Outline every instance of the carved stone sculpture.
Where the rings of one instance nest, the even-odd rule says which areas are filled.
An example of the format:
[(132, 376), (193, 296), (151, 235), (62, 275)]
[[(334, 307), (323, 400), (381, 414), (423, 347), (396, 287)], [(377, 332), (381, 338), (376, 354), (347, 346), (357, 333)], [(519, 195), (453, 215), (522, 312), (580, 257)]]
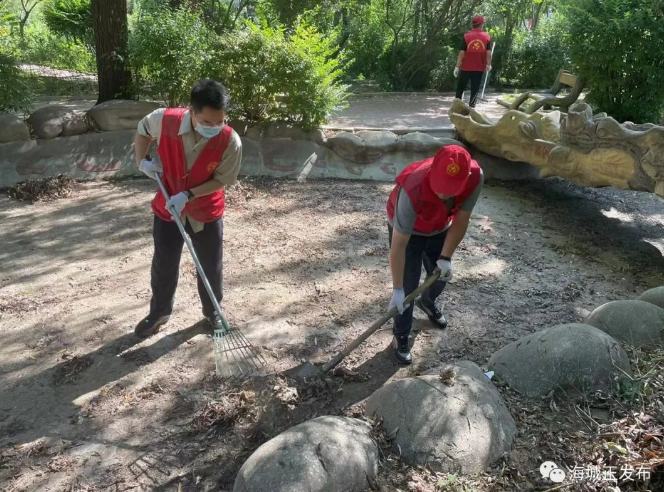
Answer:
[(529, 115), (519, 111), (509, 110), (496, 122), (491, 121), (459, 100), (455, 100), (450, 110), (450, 118), (462, 139), (485, 153), (513, 161), (527, 162), (539, 168), (541, 177), (559, 176), (579, 185), (594, 187), (612, 186), (619, 188), (653, 192), (664, 198), (664, 127), (650, 124), (645, 125), (621, 124), (604, 113), (593, 115), (591, 108), (585, 103), (578, 103), (570, 108), (567, 115), (557, 111)]

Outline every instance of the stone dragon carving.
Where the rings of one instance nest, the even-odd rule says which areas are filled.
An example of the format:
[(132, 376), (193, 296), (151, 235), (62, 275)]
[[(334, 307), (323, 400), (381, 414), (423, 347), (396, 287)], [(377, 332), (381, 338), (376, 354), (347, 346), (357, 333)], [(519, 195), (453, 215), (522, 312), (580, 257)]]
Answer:
[(514, 161), (526, 162), (539, 168), (541, 177), (559, 176), (579, 185), (593, 187), (613, 186), (617, 188), (653, 192), (664, 198), (664, 127), (651, 124), (637, 125), (630, 123), (621, 124), (604, 113), (593, 114), (592, 110), (586, 103), (578, 103), (571, 107), (567, 114), (556, 111), (529, 115), (515, 110), (508, 111), (495, 123), (459, 100), (455, 100), (450, 109), (450, 118), (461, 138), (484, 153)]

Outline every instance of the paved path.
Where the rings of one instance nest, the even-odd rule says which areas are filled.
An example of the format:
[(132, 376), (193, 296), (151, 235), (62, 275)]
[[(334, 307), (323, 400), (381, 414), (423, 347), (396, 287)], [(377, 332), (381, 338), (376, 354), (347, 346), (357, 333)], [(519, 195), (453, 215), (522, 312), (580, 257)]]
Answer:
[[(420, 128), (430, 129), (451, 128), (448, 112), (454, 97), (453, 94), (421, 93), (388, 93), (368, 96), (363, 95), (350, 98), (348, 108), (333, 116), (327, 126), (333, 128), (380, 128), (397, 129)], [(71, 109), (86, 110), (94, 106), (96, 101), (85, 96), (76, 97), (47, 97), (39, 98), (33, 105), (32, 111), (45, 106), (59, 104), (67, 106)], [(477, 108), (490, 118), (498, 119), (506, 110), (494, 101), (504, 93), (492, 93), (487, 95), (488, 102), (479, 104)]]
[[(454, 94), (422, 93), (389, 93), (369, 96), (364, 95), (352, 97), (348, 108), (333, 116), (327, 126), (334, 128), (350, 128), (354, 127), (399, 129), (412, 128), (443, 128), (452, 126), (448, 116), (449, 109), (454, 98)], [(506, 110), (494, 101), (503, 93), (487, 94), (489, 102), (478, 105), (478, 109), (483, 112), (490, 118), (499, 118)]]

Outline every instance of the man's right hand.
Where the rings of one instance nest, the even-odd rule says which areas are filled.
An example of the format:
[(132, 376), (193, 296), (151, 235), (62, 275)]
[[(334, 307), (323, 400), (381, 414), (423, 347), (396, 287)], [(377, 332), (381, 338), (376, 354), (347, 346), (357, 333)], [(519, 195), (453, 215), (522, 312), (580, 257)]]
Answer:
[(459, 75), (460, 71), (459, 67), (455, 67), (453, 74), (456, 79)]
[(395, 307), (398, 309), (399, 314), (403, 314), (405, 310), (409, 307), (404, 305), (405, 297), (405, 293), (403, 288), (393, 288), (393, 292), (391, 301), (389, 306), (388, 311)]
[(140, 162), (139, 169), (149, 177), (156, 180), (156, 172), (162, 173), (163, 171), (162, 165), (159, 162), (146, 159), (144, 159)]

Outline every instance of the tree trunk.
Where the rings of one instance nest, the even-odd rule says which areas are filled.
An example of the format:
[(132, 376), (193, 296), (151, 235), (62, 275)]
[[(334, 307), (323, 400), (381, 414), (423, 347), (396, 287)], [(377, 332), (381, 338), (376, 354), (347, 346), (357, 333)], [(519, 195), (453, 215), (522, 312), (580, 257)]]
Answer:
[(91, 0), (91, 8), (95, 38), (96, 55), (99, 86), (99, 96), (97, 104), (113, 99), (127, 99), (132, 97), (132, 80), (128, 62), (128, 36), (127, 7), (126, 0)]
[(534, 10), (531, 28), (532, 31), (535, 31), (538, 25), (541, 14), (545, 11), (544, 7), (546, 2), (544, 0), (538, 4), (534, 5)]

